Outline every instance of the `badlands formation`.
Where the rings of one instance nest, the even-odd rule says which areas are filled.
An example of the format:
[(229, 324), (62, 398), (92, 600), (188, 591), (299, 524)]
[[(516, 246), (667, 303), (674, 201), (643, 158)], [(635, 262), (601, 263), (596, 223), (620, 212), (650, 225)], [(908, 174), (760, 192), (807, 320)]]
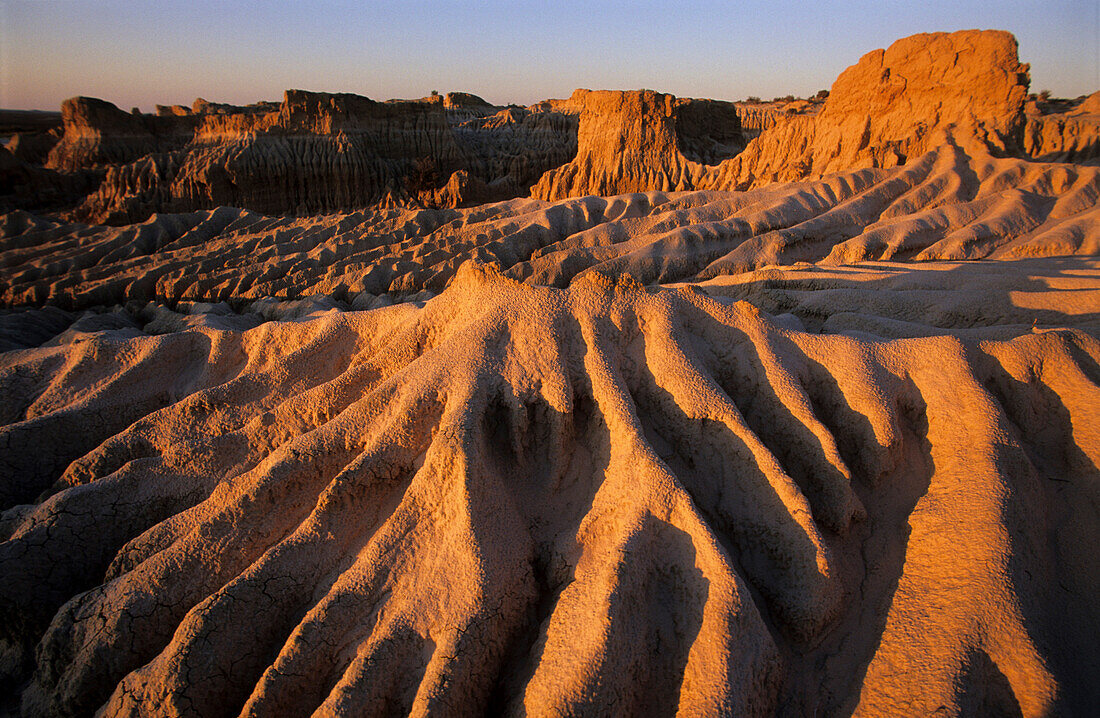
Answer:
[(30, 128), (0, 149), (0, 708), (11, 716), (566, 715), (1095, 715), (1100, 712), (1100, 154), (1100, 94), (1068, 103), (1028, 96), (1028, 70), (1004, 31), (917, 35), (866, 55), (839, 77), (825, 101), (766, 105), (683, 99), (652, 91), (582, 91), (527, 107), (495, 107), (462, 92), (394, 102), (289, 90), (280, 104), (170, 106), (142, 116), (87, 97), (65, 101), (60, 127)]

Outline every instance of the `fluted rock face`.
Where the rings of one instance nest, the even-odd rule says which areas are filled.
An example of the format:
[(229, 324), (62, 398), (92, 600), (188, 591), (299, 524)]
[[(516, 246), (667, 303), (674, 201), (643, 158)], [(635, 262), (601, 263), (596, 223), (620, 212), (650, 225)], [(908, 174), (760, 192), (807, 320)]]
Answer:
[(569, 164), (546, 173), (531, 190), (532, 197), (549, 200), (584, 195), (609, 195), (648, 190), (673, 191), (692, 189), (703, 166), (685, 156), (684, 151), (702, 161), (713, 161), (735, 154), (740, 147), (740, 125), (733, 103), (687, 100), (649, 90), (629, 91), (594, 91), (579, 89), (571, 97), (568, 103), (581, 109), (577, 156)]
[(744, 133), (751, 133), (755, 136), (765, 129), (769, 129), (775, 125), (781, 114), (778, 108), (774, 104), (738, 103), (736, 105), (739, 122)]
[(466, 152), (471, 173), (487, 185), (487, 191), (492, 199), (502, 199), (527, 195), (530, 187), (548, 170), (564, 165), (574, 158), (577, 152), (578, 114), (548, 110), (533, 111), (510, 106), (490, 115), (471, 119), (454, 125), (453, 129), (456, 139)]
[(948, 134), (962, 142), (976, 141), (992, 148), (1018, 150), (1024, 122), (1023, 109), (1028, 87), (1028, 66), (1018, 62), (1016, 38), (1004, 31), (974, 31), (922, 34), (898, 40), (887, 49), (870, 52), (839, 76), (818, 116), (793, 117), (762, 133), (744, 152), (702, 181), (703, 186), (729, 189), (742, 188), (777, 181), (791, 181), (859, 167), (893, 167), (944, 143)]
[(178, 127), (181, 120), (193, 123), (193, 132), (173, 151), (148, 154), (134, 162), (112, 166), (99, 190), (85, 201), (80, 214), (91, 219), (121, 221), (141, 219), (152, 211), (179, 210), (226, 205), (245, 207), (268, 213), (324, 212), (364, 206), (379, 199), (385, 192), (401, 190), (415, 160), (427, 160), (445, 177), (465, 164), (462, 149), (456, 144), (440, 105), (415, 102), (378, 103), (356, 95), (318, 93), (290, 90), (275, 112), (260, 106), (236, 112), (217, 112), (185, 117), (155, 117), (157, 126)]

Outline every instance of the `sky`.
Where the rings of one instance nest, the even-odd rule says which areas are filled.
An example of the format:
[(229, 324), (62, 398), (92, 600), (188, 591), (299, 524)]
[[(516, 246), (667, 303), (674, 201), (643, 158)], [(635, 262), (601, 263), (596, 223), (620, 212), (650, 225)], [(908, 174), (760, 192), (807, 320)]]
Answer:
[(1048, 89), (1057, 97), (1074, 97), (1100, 89), (1100, 0), (930, 0), (918, 2), (848, 0), (712, 2), (536, 2), (523, 0), (468, 2), (210, 1), (141, 0), (0, 0), (0, 107), (10, 109), (56, 109), (65, 98), (77, 95), (100, 97), (126, 109), (136, 106), (150, 112), (155, 104), (191, 104), (196, 97), (237, 104), (280, 99), (285, 88), (358, 93), (376, 100), (423, 97), (433, 90), (473, 92), (496, 104), (529, 104), (542, 99), (568, 96), (574, 88), (659, 90), (680, 96), (735, 100), (747, 97), (806, 96), (830, 87), (837, 75), (867, 52), (914, 33), (974, 28), (1011, 30), (1018, 39), (1020, 60), (1031, 63), (1032, 92)]

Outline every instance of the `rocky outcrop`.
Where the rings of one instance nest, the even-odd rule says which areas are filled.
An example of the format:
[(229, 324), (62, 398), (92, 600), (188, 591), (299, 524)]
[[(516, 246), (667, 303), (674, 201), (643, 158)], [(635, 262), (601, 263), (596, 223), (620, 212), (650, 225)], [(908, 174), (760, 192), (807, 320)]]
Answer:
[(1072, 111), (1025, 114), (1028, 66), (1018, 62), (1015, 38), (1003, 31), (969, 31), (916, 35), (867, 54), (838, 78), (823, 106), (817, 101), (754, 104), (682, 99), (651, 91), (577, 91), (566, 100), (547, 100), (528, 107), (496, 107), (469, 93), (434, 94), (419, 100), (378, 102), (354, 95), (288, 91), (283, 102), (236, 107), (197, 100), (191, 108), (163, 105), (155, 116), (126, 113), (105, 102), (79, 97), (65, 102), (63, 136), (49, 152), (48, 167), (67, 173), (82, 172), (97, 188), (71, 216), (80, 221), (123, 223), (141, 220), (155, 212), (177, 212), (231, 205), (276, 215), (350, 211), (384, 200), (456, 207), (528, 195), (540, 199), (646, 191), (739, 190), (861, 168), (887, 168), (905, 164), (943, 145), (973, 145), (975, 150), (1050, 160), (1093, 161), (1100, 150), (1100, 116), (1088, 101)]
[(1028, 89), (1028, 66), (1018, 62), (1016, 38), (1004, 31), (969, 31), (921, 34), (898, 40), (887, 49), (870, 52), (838, 76), (820, 113), (815, 116), (794, 116), (763, 132), (743, 153), (703, 179), (700, 186), (728, 189), (745, 188), (778, 181), (792, 181), (860, 167), (893, 167), (949, 141), (977, 144), (1000, 151), (1020, 151), (1025, 120), (1023, 111)]
[(424, 98), (428, 101), (440, 101), (452, 125), (470, 119), (485, 117), (494, 114), (504, 108), (492, 105), (479, 96), (470, 93), (456, 92), (449, 92), (444, 95)]
[[(101, 167), (107, 157), (123, 155), (116, 146), (128, 147), (135, 160), (107, 165), (101, 187), (81, 205), (77, 218), (114, 223), (137, 221), (156, 211), (179, 211), (228, 205), (274, 214), (348, 211), (396, 194), (434, 205), (453, 206), (522, 196), (551, 168), (561, 168), (562, 178), (544, 197), (574, 192), (574, 185), (607, 195), (652, 186), (670, 190), (690, 188), (687, 173), (737, 154), (743, 144), (735, 108), (731, 103), (680, 99), (651, 92), (626, 93), (577, 91), (567, 104), (497, 109), (472, 94), (452, 93), (410, 101), (375, 102), (359, 96), (289, 91), (277, 111), (265, 111), (262, 105), (231, 111), (197, 102), (193, 113), (167, 109), (156, 117), (135, 117), (90, 101), (72, 102), (68, 115), (74, 125), (50, 158), (53, 165), (71, 168)], [(578, 125), (587, 122), (589, 143), (607, 142), (579, 156)], [(591, 169), (611, 164), (594, 187), (585, 171), (561, 167), (571, 162)], [(615, 138), (620, 136), (630, 149), (620, 151)]]
[(61, 135), (61, 128), (54, 128), (44, 132), (23, 132), (14, 134), (5, 147), (12, 155), (21, 161), (29, 164), (38, 165), (44, 164), (51, 150), (59, 142)]
[(532, 197), (549, 200), (581, 195), (610, 195), (648, 190), (671, 191), (692, 189), (703, 168), (702, 162), (690, 160), (686, 153), (698, 160), (713, 162), (736, 154), (741, 148), (740, 126), (735, 107), (730, 103), (683, 99), (650, 90), (628, 91), (595, 91), (579, 89), (570, 97), (569, 104), (580, 109), (577, 156), (570, 163), (545, 174), (531, 190)]
[(46, 168), (64, 171), (74, 171), (127, 163), (162, 149), (163, 145), (142, 116), (124, 112), (111, 103), (91, 97), (75, 97), (64, 101), (62, 105), (64, 132), (59, 143), (49, 152)]
[(199, 105), (200, 114), (154, 118), (154, 128), (171, 130), (185, 120), (191, 127), (190, 136), (178, 137), (169, 151), (148, 152), (135, 161), (111, 166), (99, 190), (85, 201), (78, 214), (94, 220), (114, 222), (139, 220), (153, 211), (176, 211), (225, 205), (244, 207), (271, 214), (329, 212), (367, 206), (391, 192), (402, 192), (416, 161), (429, 162), (444, 179), (466, 164), (464, 154), (454, 138), (440, 105), (415, 102), (379, 103), (357, 95), (317, 93), (290, 90), (276, 110), (268, 111), (262, 106), (238, 112), (206, 111), (206, 105)]
[(762, 104), (756, 103), (741, 102), (736, 104), (739, 121), (743, 132), (750, 138), (755, 138), (761, 132), (774, 126), (781, 115), (780, 109), (773, 103)]
[[(765, 109), (745, 105), (716, 116), (712, 108), (651, 92), (576, 92), (568, 103), (581, 108), (578, 152), (574, 162), (546, 173), (532, 189), (532, 196), (545, 199), (646, 190), (745, 189), (773, 182), (803, 179), (851, 169), (896, 166), (948, 142), (976, 143), (988, 151), (1023, 153), (1028, 66), (1018, 62), (1015, 37), (999, 30), (916, 35), (896, 42), (887, 49), (871, 52), (839, 76), (821, 110), (807, 100)], [(739, 113), (762, 132), (740, 152), (736, 135), (741, 135)], [(699, 137), (713, 137), (714, 152), (698, 152)], [(689, 127), (690, 142), (677, 133)]]

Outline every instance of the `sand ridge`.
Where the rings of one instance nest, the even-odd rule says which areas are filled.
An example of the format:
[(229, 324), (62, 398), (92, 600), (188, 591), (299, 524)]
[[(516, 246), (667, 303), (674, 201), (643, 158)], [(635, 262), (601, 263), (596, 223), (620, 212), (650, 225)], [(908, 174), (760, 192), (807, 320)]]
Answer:
[(267, 296), (289, 299), (322, 294), (350, 300), (361, 294), (410, 294), (442, 291), (466, 259), (500, 263), (508, 275), (530, 283), (563, 286), (586, 271), (628, 272), (644, 283), (700, 279), (799, 261), (845, 264), (870, 260), (948, 260), (1094, 254), (1100, 250), (1097, 228), (1100, 168), (1002, 158), (947, 143), (899, 168), (845, 171), (819, 180), (773, 185), (746, 192), (638, 193), (607, 198), (587, 197), (550, 203), (529, 198), (453, 210), (376, 208), (349, 214), (301, 218), (265, 216), (230, 208), (179, 215), (158, 215), (143, 223), (118, 228), (71, 224), (15, 211), (0, 218), (0, 301), (9, 306), (48, 302), (70, 310), (125, 302), (254, 300)]
[[(1100, 452), (1096, 338), (1072, 329), (1028, 335), (1006, 342), (934, 337), (889, 342), (787, 331), (749, 305), (718, 302), (695, 289), (653, 290), (593, 273), (566, 291), (526, 286), (467, 264), (452, 287), (430, 302), (237, 332), (202, 330), (117, 341), (106, 338), (3, 356), (3, 381), (22, 398), (4, 433), (30, 445), (76, 421), (99, 446), (71, 464), (41, 503), (5, 513), (4, 573), (21, 579), (3, 588), (11, 641), (46, 628), (24, 705), (28, 715), (67, 714), (104, 704), (111, 715), (139, 714), (155, 703), (186, 712), (350, 711), (569, 712), (600, 705), (632, 711), (757, 714), (846, 709), (872, 715), (917, 707), (1019, 706), (1028, 716), (1090, 698), (1079, 672), (1096, 669), (1096, 653), (1077, 640), (1098, 624), (1086, 601), (1100, 573), (1086, 548), (1098, 527), (1089, 510)], [(121, 396), (152, 411), (128, 427), (87, 420)], [(142, 371), (164, 369), (159, 356), (182, 362), (167, 386), (142, 380)], [(1049, 530), (1066, 511), (1075, 514), (1073, 536)]]

